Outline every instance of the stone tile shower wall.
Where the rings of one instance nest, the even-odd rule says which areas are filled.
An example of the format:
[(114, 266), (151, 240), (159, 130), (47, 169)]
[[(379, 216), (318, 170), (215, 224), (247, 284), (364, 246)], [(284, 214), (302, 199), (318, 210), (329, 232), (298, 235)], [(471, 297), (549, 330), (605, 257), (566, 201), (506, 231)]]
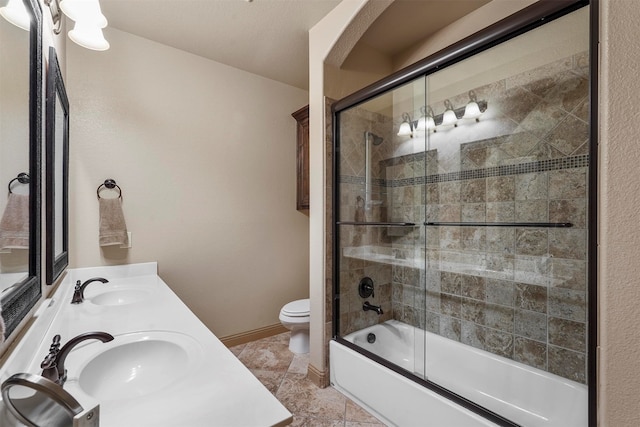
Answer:
[[(495, 134), (461, 142), (452, 150), (435, 148), (414, 154), (396, 155), (403, 142), (389, 117), (357, 107), (340, 114), (340, 221), (391, 221), (514, 222), (572, 222), (572, 228), (456, 227), (451, 226), (403, 228), (340, 225), (340, 298), (339, 331), (342, 336), (392, 317), (449, 338), (581, 382), (586, 382), (587, 254), (588, 89), (588, 55), (583, 53), (474, 90), (480, 99), (488, 100), (495, 124)], [(365, 130), (383, 136), (386, 142), (372, 148), (372, 204), (363, 208), (358, 196), (365, 200)], [(373, 278), (377, 290), (370, 303), (383, 306), (384, 316), (362, 310), (363, 299), (357, 294), (357, 283), (365, 276)], [(386, 251), (386, 262), (346, 253), (345, 248), (370, 248)], [(454, 105), (463, 105), (468, 98), (466, 92), (450, 99)], [(456, 129), (452, 129), (446, 132), (455, 140)]]
[[(341, 221), (354, 222), (387, 221), (386, 194), (384, 175), (386, 171), (384, 160), (392, 156), (393, 150), (391, 131), (393, 127), (391, 118), (356, 107), (342, 114), (340, 134), (340, 206), (339, 213)], [(342, 336), (391, 318), (391, 265), (356, 257), (344, 256), (345, 251), (353, 248), (391, 246), (391, 240), (387, 233), (386, 228), (380, 227), (346, 225), (340, 227), (339, 235), (341, 252), (339, 277), (340, 291), (339, 331)], [(384, 143), (371, 147), (371, 203), (367, 204), (367, 196), (365, 192), (365, 161), (366, 153), (365, 134), (366, 130), (384, 138)], [(358, 284), (363, 277), (369, 277), (373, 280), (375, 288), (374, 295), (366, 300), (358, 295)], [(372, 311), (364, 312), (363, 307), (364, 301), (381, 306), (384, 314), (380, 316)]]
[[(416, 242), (422, 242), (421, 255), (426, 261), (426, 267), (394, 265), (391, 272), (392, 317), (452, 339), (582, 383), (586, 383), (587, 283), (587, 179), (589, 142), (588, 109), (588, 57), (585, 53), (476, 89), (479, 99), (488, 99), (489, 108), (499, 112), (497, 136), (462, 143), (454, 153), (437, 150), (385, 159), (388, 215), (396, 221), (418, 216), (425, 207), (426, 221), (460, 222), (571, 222), (572, 228), (548, 228), (427, 226), (400, 237), (388, 236), (384, 242), (403, 258), (414, 256)], [(466, 93), (452, 99), (453, 105), (464, 105)]]

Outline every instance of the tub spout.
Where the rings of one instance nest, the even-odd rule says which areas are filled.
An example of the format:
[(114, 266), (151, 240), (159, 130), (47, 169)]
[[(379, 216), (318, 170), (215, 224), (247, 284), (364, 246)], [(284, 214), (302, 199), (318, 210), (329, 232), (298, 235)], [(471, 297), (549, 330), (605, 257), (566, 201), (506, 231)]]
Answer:
[(363, 305), (363, 310), (366, 311), (370, 311), (368, 310), (375, 311), (378, 315), (382, 315), (383, 313), (381, 306), (378, 306), (370, 304), (368, 301), (365, 301)]

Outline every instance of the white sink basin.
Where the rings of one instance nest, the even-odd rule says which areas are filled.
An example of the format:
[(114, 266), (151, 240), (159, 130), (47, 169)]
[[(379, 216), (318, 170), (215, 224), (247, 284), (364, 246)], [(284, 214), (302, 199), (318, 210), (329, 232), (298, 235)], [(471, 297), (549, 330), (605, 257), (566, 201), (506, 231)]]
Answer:
[(202, 347), (191, 336), (173, 332), (151, 331), (116, 336), (114, 340), (108, 343), (93, 343), (81, 349), (82, 354), (78, 354), (76, 360), (81, 358), (87, 362), (79, 368), (78, 385), (87, 394), (102, 402), (116, 400), (128, 400), (146, 396), (165, 389), (180, 381), (198, 369), (203, 359)]
[(98, 305), (112, 306), (121, 305), (127, 305), (142, 301), (151, 297), (152, 295), (149, 290), (131, 289), (119, 289), (104, 292), (92, 297), (88, 299), (91, 303)]

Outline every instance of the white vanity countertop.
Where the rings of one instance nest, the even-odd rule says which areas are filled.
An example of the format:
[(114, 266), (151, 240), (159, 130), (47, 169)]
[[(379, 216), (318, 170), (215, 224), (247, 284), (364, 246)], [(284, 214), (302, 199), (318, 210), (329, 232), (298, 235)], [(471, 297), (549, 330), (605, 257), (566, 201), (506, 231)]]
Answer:
[[(187, 371), (168, 386), (142, 396), (130, 396), (100, 401), (100, 426), (105, 427), (142, 426), (166, 427), (187, 426), (194, 427), (203, 426), (277, 426), (290, 424), (292, 417), (288, 411), (184, 304), (158, 276), (156, 262), (133, 265), (70, 270), (53, 299), (55, 303), (46, 310), (58, 310), (42, 338), (26, 336), (24, 340), (40, 339), (40, 345), (35, 354), (19, 355), (20, 347), (15, 350), (3, 369), (10, 367), (14, 372), (2, 372), (0, 379), (4, 379), (21, 369), (25, 372), (40, 374), (39, 365), (46, 354), (54, 335), (60, 334), (62, 344), (81, 333), (103, 331), (117, 337), (137, 332), (148, 333), (169, 333), (193, 342), (195, 350), (190, 350), (188, 367), (175, 367)], [(79, 386), (78, 375), (87, 364), (86, 355), (101, 351), (99, 346), (107, 346), (95, 340), (87, 340), (71, 351), (65, 364), (68, 371), (68, 379), (64, 388), (82, 404), (83, 399), (90, 399)], [(98, 295), (122, 290), (136, 290), (133, 294), (141, 296), (135, 302), (119, 305), (101, 305), (91, 302)], [(89, 284), (85, 291), (85, 301), (80, 304), (70, 304), (76, 279), (83, 281), (94, 277), (104, 277), (110, 281), (106, 284), (96, 282)], [(30, 363), (22, 368), (10, 359), (16, 357)], [(172, 374), (172, 368), (168, 367), (167, 375)]]

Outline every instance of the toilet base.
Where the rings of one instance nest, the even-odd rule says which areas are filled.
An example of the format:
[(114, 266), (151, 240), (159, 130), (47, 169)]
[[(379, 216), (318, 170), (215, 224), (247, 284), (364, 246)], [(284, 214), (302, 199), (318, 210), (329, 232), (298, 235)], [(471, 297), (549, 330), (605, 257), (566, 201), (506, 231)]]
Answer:
[(309, 329), (298, 329), (291, 331), (291, 336), (289, 344), (289, 348), (293, 353), (302, 354), (309, 353)]

